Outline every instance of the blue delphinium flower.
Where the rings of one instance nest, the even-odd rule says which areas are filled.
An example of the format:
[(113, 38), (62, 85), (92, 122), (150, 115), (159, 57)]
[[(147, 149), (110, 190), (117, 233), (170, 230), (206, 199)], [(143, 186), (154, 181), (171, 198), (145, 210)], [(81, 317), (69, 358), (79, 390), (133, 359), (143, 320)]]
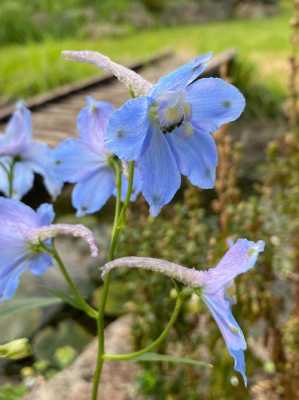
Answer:
[(36, 252), (36, 246), (31, 246), (28, 237), (28, 232), (33, 229), (36, 229), (49, 224), (53, 221), (54, 213), (52, 205), (47, 204), (43, 204), (36, 212), (24, 204), (16, 200), (0, 197), (0, 297), (0, 301), (10, 299), (14, 294), (19, 283), (20, 276), (24, 271), (29, 270), (35, 275), (40, 275), (44, 273), (52, 263), (51, 257), (45, 253)]
[(104, 265), (102, 276), (114, 268), (125, 267), (146, 269), (162, 273), (170, 277), (179, 281), (188, 286), (196, 289), (201, 287), (200, 294), (209, 309), (221, 332), (229, 352), (234, 360), (234, 367), (242, 376), (246, 386), (247, 382), (245, 367), (244, 351), (246, 350), (246, 342), (241, 329), (234, 317), (231, 309), (233, 302), (227, 293), (227, 289), (232, 285), (234, 279), (239, 275), (248, 271), (255, 265), (259, 253), (263, 251), (265, 245), (263, 241), (253, 242), (246, 239), (238, 239), (230, 248), (215, 268), (211, 268), (205, 271), (201, 271), (194, 269), (184, 267), (168, 261), (144, 257), (128, 257), (117, 259)]
[[(104, 137), (109, 119), (114, 111), (113, 105), (107, 102), (99, 101), (95, 101), (92, 97), (87, 97), (87, 104), (79, 113), (77, 121), (77, 125), (79, 133), (79, 139), (68, 139), (62, 142), (55, 151), (55, 155), (57, 172), (65, 182), (76, 183), (72, 195), (72, 203), (77, 211), (77, 216), (93, 213), (101, 209), (102, 207), (113, 194), (116, 194), (115, 179), (115, 173), (111, 162), (112, 154), (107, 149), (104, 143)], [(137, 195), (140, 184), (137, 174), (134, 181), (134, 190), (133, 199)], [(127, 180), (124, 176), (122, 183), (123, 193), (125, 194), (127, 187)]]
[(255, 243), (244, 239), (240, 239), (234, 244), (233, 244), (215, 268), (211, 268), (207, 272), (203, 272), (204, 276), (203, 283), (203, 291), (202, 296), (205, 303), (209, 309), (220, 330), (230, 354), (234, 360), (234, 369), (240, 373), (243, 377), (246, 386), (247, 382), (244, 353), (247, 347), (243, 332), (232, 314), (231, 307), (234, 303), (233, 299), (228, 295), (227, 290), (232, 284), (235, 277), (253, 268), (256, 262), (258, 254), (264, 250), (265, 243), (262, 241)]
[[(31, 113), (21, 102), (16, 105), (16, 110), (9, 122), (3, 135), (0, 135), (0, 190), (3, 194), (20, 200), (32, 187), (34, 182), (34, 173), (40, 174), (44, 179), (45, 186), (53, 198), (56, 198), (62, 188), (62, 183), (58, 176), (56, 176), (52, 167), (53, 163), (53, 155), (52, 151), (46, 144), (32, 140), (32, 134)], [(9, 173), (12, 168), (12, 191), (10, 194), (9, 181)]]
[(192, 184), (204, 189), (213, 188), (215, 180), (215, 172), (217, 164), (217, 149), (212, 133), (222, 125), (238, 118), (246, 105), (244, 98), (237, 88), (221, 79), (215, 78), (206, 78), (198, 79), (211, 56), (209, 54), (197, 58), (173, 72), (161, 78), (150, 90), (146, 96), (142, 96), (128, 101), (112, 115), (108, 127), (106, 138), (107, 148), (123, 160), (137, 160), (142, 180), (142, 191), (150, 207), (151, 215), (156, 216), (164, 205), (169, 203), (180, 186), (181, 182), (181, 174), (187, 176)]
[[(0, 302), (11, 298), (14, 294), (19, 284), (20, 276), (22, 273), (29, 270), (33, 274), (38, 276), (43, 274), (52, 264), (52, 257), (45, 251), (51, 247), (51, 238), (61, 235), (71, 235), (75, 237), (80, 237), (86, 241), (89, 246), (92, 256), (97, 256), (97, 247), (93, 235), (89, 229), (81, 225), (77, 225), (59, 224), (51, 225), (54, 218), (54, 213), (52, 205), (48, 204), (43, 204), (35, 211), (23, 203), (17, 200), (0, 197)], [(47, 249), (44, 248), (43, 245), (47, 245)]]

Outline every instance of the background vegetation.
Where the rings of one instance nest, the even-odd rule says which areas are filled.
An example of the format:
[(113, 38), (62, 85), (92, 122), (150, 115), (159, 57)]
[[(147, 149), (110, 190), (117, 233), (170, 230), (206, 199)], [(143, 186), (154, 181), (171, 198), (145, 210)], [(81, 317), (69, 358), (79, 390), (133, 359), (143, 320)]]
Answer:
[[(172, 205), (165, 208), (158, 220), (149, 219), (144, 201), (139, 200), (129, 217), (130, 231), (123, 238), (119, 253), (161, 257), (199, 268), (215, 265), (226, 249), (226, 240), (244, 236), (252, 240), (263, 239), (267, 242), (266, 251), (256, 269), (239, 280), (235, 290), (238, 303), (234, 311), (249, 338), (248, 367), (250, 391), (245, 390), (232, 370), (232, 361), (223, 348), (223, 343), (216, 326), (198, 299), (191, 295), (168, 342), (159, 350), (212, 362), (215, 367), (213, 371), (161, 364), (145, 364), (136, 382), (139, 391), (149, 400), (194, 400), (198, 398), (228, 400), (294, 399), (299, 397), (299, 363), (298, 348), (299, 326), (298, 252), (299, 136), (296, 125), (287, 125), (285, 110), (290, 110), (285, 101), (289, 71), (287, 60), (291, 50), (288, 23), (292, 13), (290, 1), (280, 2), (279, 14), (254, 18), (240, 18), (236, 11), (241, 1), (223, 1), (227, 7), (225, 15), (216, 15), (217, 21), (212, 21), (207, 4), (213, 2), (212, 15), (217, 1), (141, 0), (94, 1), (80, 0), (48, 1), (2, 0), (0, 18), (0, 99), (4, 102), (34, 95), (67, 83), (86, 78), (99, 73), (96, 69), (85, 65), (64, 63), (59, 53), (66, 49), (87, 49), (98, 50), (128, 64), (138, 58), (146, 57), (165, 49), (174, 48), (185, 57), (210, 50), (218, 52), (234, 46), (240, 54), (230, 78), (246, 95), (249, 112), (237, 126), (238, 136), (234, 135), (233, 128), (224, 128), (217, 135), (220, 158), (216, 191), (201, 191), (185, 184)], [(116, 299), (108, 304), (107, 317), (111, 319), (129, 311), (135, 313), (134, 338), (136, 348), (144, 345), (160, 333), (173, 307), (173, 294), (171, 282), (153, 274), (138, 272), (120, 273), (112, 287), (111, 298)], [(40, 374), (48, 378), (69, 364), (80, 349), (65, 348), (69, 321), (61, 321), (59, 340), (51, 335), (51, 327), (42, 332), (35, 344), (35, 354), (30, 366), (22, 369), (23, 383), (18, 388), (7, 385), (0, 389), (0, 400), (20, 398), (31, 378)], [(196, 24), (189, 16), (190, 7), (207, 7), (205, 19)], [(245, 131), (252, 146), (242, 148), (241, 135)], [(262, 2), (248, 1), (253, 4), (278, 5), (276, 1), (266, 0)], [(81, 343), (86, 343), (91, 339), (78, 329)], [(177, 26), (174, 10), (179, 10), (183, 23)], [(284, 133), (277, 138), (276, 125), (282, 123)], [(182, 15), (182, 3), (188, 6)], [(49, 342), (52, 350), (53, 357), (49, 356)], [(289, 293), (296, 293), (293, 300)]]
[[(125, 17), (124, 8), (133, 6), (131, 2), (123, 0), (114, 1), (106, 0), (102, 2), (81, 0), (49, 1), (2, 0), (0, 18), (0, 102), (10, 101), (35, 95), (64, 84), (89, 77), (100, 73), (93, 67), (77, 64), (71, 66), (60, 58), (61, 51), (67, 49), (84, 49), (99, 50), (117, 60), (128, 63), (166, 49), (174, 48), (186, 56), (190, 56), (207, 51), (217, 52), (233, 47), (237, 49), (243, 59), (257, 63), (259, 67), (259, 80), (265, 79), (280, 90), (285, 86), (286, 68), (286, 59), (288, 52), (288, 20), (290, 16), (290, 9), (288, 2), (284, 4), (279, 14), (271, 18), (261, 17), (257, 19), (231, 19), (224, 22), (204, 22), (182, 26), (168, 26), (163, 22), (142, 31), (138, 28), (138, 34), (132, 22), (124, 28), (118, 22), (115, 26), (114, 19), (118, 11)], [(99, 20), (92, 20), (90, 31), (83, 33), (87, 26), (86, 19), (90, 12), (93, 17), (99, 15)], [(164, 2), (144, 0), (145, 4), (164, 4)], [(133, 8), (133, 15), (137, 14), (138, 20), (138, 12)], [(105, 30), (108, 21), (110, 25), (109, 29)], [(42, 14), (48, 21), (43, 21)], [(214, 5), (213, 10), (220, 6)]]

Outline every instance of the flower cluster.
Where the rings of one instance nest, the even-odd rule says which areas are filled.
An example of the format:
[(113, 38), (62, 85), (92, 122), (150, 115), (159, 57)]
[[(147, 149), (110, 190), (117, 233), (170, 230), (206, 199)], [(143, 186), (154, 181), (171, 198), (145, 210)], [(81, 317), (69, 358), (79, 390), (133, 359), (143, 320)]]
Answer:
[[(130, 178), (133, 186), (132, 201), (141, 192), (149, 205), (151, 216), (157, 216), (162, 208), (171, 201), (181, 184), (181, 176), (186, 176), (194, 186), (205, 189), (214, 188), (217, 163), (217, 150), (213, 134), (219, 127), (238, 118), (245, 107), (245, 100), (237, 88), (221, 79), (215, 78), (199, 78), (212, 55), (208, 54), (196, 58), (161, 79), (153, 85), (134, 72), (98, 53), (90, 52), (65, 52), (65, 56), (70, 59), (93, 63), (111, 72), (128, 87), (134, 98), (125, 102), (118, 110), (110, 103), (89, 98), (77, 118), (78, 137), (67, 139), (51, 150), (47, 145), (32, 140), (31, 114), (24, 104), (19, 103), (4, 133), (0, 138), (0, 191), (11, 200), (0, 196), (0, 301), (12, 298), (19, 283), (20, 275), (27, 270), (36, 275), (42, 275), (51, 265), (56, 253), (51, 240), (61, 233), (83, 238), (89, 246), (92, 256), (97, 256), (97, 247), (92, 233), (82, 225), (51, 224), (54, 218), (53, 206), (44, 203), (35, 211), (19, 201), (32, 187), (35, 173), (42, 175), (48, 191), (54, 198), (60, 193), (63, 183), (73, 183), (72, 202), (78, 217), (99, 211), (111, 196), (118, 194), (119, 202), (131, 200), (127, 195), (129, 181), (126, 173), (129, 163), (135, 166), (135, 172)], [(226, 290), (236, 276), (252, 268), (264, 246), (263, 242), (254, 243), (241, 238), (228, 251), (216, 267), (205, 271), (190, 269), (166, 261), (147, 258), (131, 257), (110, 262), (104, 267), (103, 276), (116, 266), (138, 267), (161, 272), (195, 289), (201, 288), (202, 297), (219, 327), (229, 351), (235, 362), (235, 370), (241, 373), (246, 384), (244, 353), (246, 344), (243, 334), (231, 311), (232, 300), (226, 295)], [(96, 312), (79, 296), (80, 305), (93, 317)]]

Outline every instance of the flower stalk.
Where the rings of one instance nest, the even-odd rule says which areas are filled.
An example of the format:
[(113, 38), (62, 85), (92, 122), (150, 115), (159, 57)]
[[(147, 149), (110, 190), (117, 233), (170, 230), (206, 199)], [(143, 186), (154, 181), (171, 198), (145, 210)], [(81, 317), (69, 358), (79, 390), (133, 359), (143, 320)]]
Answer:
[(104, 359), (108, 361), (128, 361), (136, 359), (144, 354), (149, 352), (156, 348), (165, 340), (168, 335), (170, 330), (173, 326), (177, 319), (183, 303), (183, 292), (178, 292), (175, 306), (171, 316), (167, 324), (162, 332), (157, 339), (144, 348), (138, 351), (129, 353), (121, 354), (105, 354)]
[[(109, 252), (108, 257), (109, 261), (114, 259), (117, 246), (120, 234), (125, 225), (126, 212), (129, 204), (133, 189), (134, 175), (134, 162), (130, 162), (129, 166), (128, 187), (126, 197), (122, 206), (121, 205), (122, 181), (121, 169), (120, 165), (117, 161), (113, 160), (113, 166), (115, 170), (117, 193), (116, 205)], [(105, 360), (104, 356), (105, 350), (104, 323), (104, 316), (109, 290), (111, 277), (109, 272), (105, 277), (102, 292), (99, 303), (98, 310), (97, 326), (98, 334), (98, 351), (96, 368), (93, 379), (92, 400), (98, 400), (98, 390), (104, 362)]]
[(98, 319), (98, 312), (89, 305), (82, 296), (76, 284), (71, 277), (66, 268), (54, 244), (50, 248), (43, 244), (40, 245), (48, 254), (52, 256), (57, 264), (71, 291), (76, 301), (80, 306), (83, 311), (89, 316), (94, 319)]

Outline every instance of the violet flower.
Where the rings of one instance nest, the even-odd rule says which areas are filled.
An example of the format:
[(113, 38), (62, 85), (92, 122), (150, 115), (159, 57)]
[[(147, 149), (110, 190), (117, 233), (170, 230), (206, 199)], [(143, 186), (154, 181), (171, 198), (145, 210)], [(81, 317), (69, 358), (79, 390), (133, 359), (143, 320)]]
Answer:
[[(3, 194), (20, 200), (32, 187), (34, 182), (34, 173), (39, 174), (43, 177), (45, 185), (48, 191), (55, 200), (62, 188), (62, 182), (55, 173), (53, 167), (53, 150), (50, 149), (47, 144), (32, 140), (32, 127), (31, 114), (24, 104), (19, 102), (13, 115), (9, 121), (4, 134), (0, 136), (0, 190)], [(9, 182), (9, 172), (12, 167), (12, 193), (10, 193)]]
[(242, 375), (245, 385), (247, 385), (247, 380), (245, 366), (244, 352), (247, 346), (242, 330), (233, 316), (231, 308), (233, 303), (227, 292), (233, 281), (238, 275), (247, 271), (255, 265), (259, 253), (263, 252), (264, 248), (264, 241), (253, 242), (246, 239), (239, 239), (233, 244), (220, 261), (215, 268), (211, 268), (205, 271), (201, 271), (184, 267), (168, 261), (142, 257), (128, 257), (117, 259), (104, 265), (102, 276), (111, 270), (119, 267), (138, 268), (150, 270), (161, 273), (179, 281), (188, 286), (194, 288), (201, 288), (202, 299), (208, 307), (220, 330), (230, 354), (234, 360), (234, 369)]
[(66, 234), (83, 238), (89, 245), (92, 257), (97, 255), (97, 247), (93, 236), (90, 230), (81, 225), (75, 225), (59, 224), (51, 225), (54, 218), (54, 213), (52, 205), (48, 204), (43, 204), (35, 211), (23, 203), (17, 200), (0, 197), (0, 219), (1, 223), (0, 228), (0, 302), (11, 298), (14, 294), (19, 284), (20, 277), (22, 273), (29, 270), (33, 274), (38, 276), (43, 274), (52, 264), (52, 258), (45, 249), (44, 245), (51, 249), (51, 239), (57, 235)]
[[(72, 203), (77, 212), (77, 216), (80, 217), (86, 214), (91, 214), (101, 209), (111, 196), (116, 194), (116, 189), (115, 172), (113, 168), (112, 161), (113, 156), (104, 143), (104, 137), (109, 119), (114, 111), (114, 107), (111, 103), (100, 101), (96, 101), (89, 96), (86, 100), (86, 105), (80, 112), (77, 119), (77, 125), (79, 133), (79, 138), (73, 139), (67, 139), (60, 144), (55, 151), (56, 171), (63, 181), (75, 184), (72, 194)], [(136, 170), (134, 181), (132, 200), (134, 200), (139, 192), (141, 183), (138, 174)], [(127, 179), (123, 174), (122, 183), (122, 197), (125, 197), (128, 184)]]

